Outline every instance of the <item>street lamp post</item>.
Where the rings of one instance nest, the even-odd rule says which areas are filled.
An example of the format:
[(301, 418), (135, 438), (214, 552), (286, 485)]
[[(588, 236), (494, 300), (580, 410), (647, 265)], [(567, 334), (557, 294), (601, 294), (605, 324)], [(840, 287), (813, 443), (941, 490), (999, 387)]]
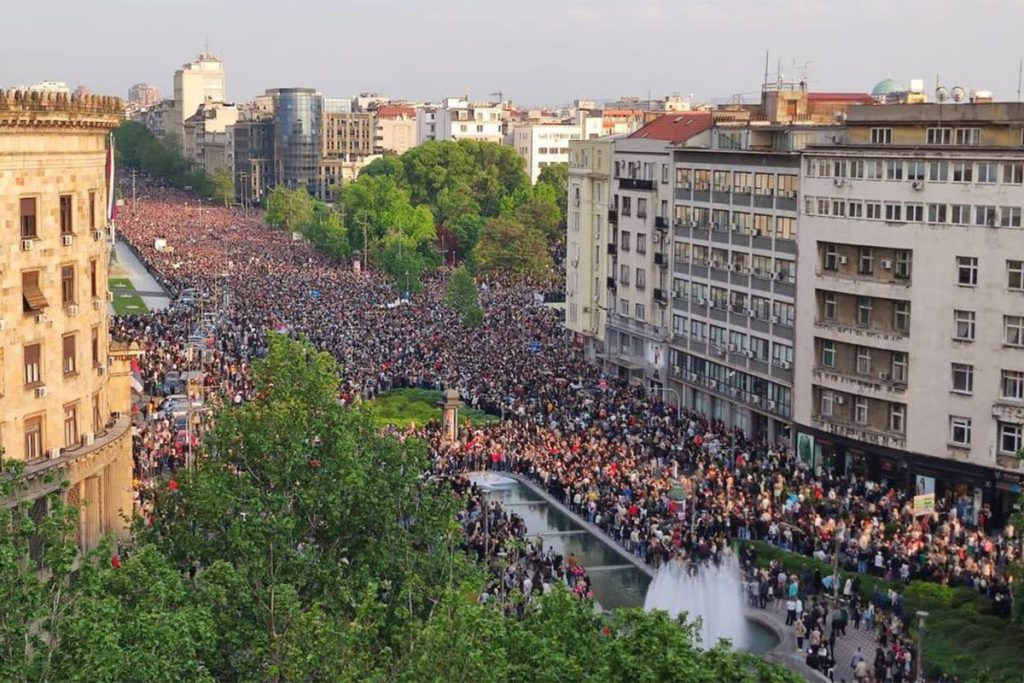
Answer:
[(924, 652), (925, 622), (930, 612), (918, 610), (916, 614), (919, 620), (918, 627), (917, 652), (917, 681), (924, 683), (926, 678), (924, 663)]

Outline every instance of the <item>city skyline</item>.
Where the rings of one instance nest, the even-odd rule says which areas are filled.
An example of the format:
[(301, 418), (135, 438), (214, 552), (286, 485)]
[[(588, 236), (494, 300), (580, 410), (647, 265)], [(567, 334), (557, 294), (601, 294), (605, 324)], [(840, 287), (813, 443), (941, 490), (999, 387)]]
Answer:
[[(998, 101), (1018, 99), (1020, 51), (1009, 32), (991, 31), (990, 27), (1024, 20), (1024, 2), (936, 3), (800, 3), (783, 0), (767, 3), (635, 3), (626, 11), (611, 2), (322, 2), (299, 0), (286, 3), (244, 2), (225, 1), (204, 3), (201, 18), (192, 2), (11, 3), (4, 7), (10, 37), (0, 47), (4, 87), (44, 80), (60, 80), (98, 93), (125, 96), (131, 84), (149, 82), (169, 97), (173, 72), (207, 48), (226, 63), (228, 99), (243, 102), (271, 87), (308, 86), (337, 97), (371, 90), (410, 100), (431, 100), (468, 93), (481, 101), (498, 92), (524, 105), (559, 105), (577, 98), (605, 100), (624, 95), (659, 97), (670, 93), (693, 94), (698, 101), (715, 101), (760, 90), (767, 51), (770, 80), (780, 71), (791, 80), (807, 76), (812, 89), (866, 92), (882, 78), (922, 79), (929, 94), (938, 79), (942, 85), (992, 91)], [(985, 35), (985, 51), (950, 50), (965, 35)], [(114, 27), (115, 39), (104, 43), (83, 42), (98, 23)], [(66, 20), (47, 26), (48, 40), (40, 42), (36, 28), (59, 6)], [(640, 44), (665, 46), (649, 55), (633, 51)], [(52, 50), (55, 40), (68, 49)]]

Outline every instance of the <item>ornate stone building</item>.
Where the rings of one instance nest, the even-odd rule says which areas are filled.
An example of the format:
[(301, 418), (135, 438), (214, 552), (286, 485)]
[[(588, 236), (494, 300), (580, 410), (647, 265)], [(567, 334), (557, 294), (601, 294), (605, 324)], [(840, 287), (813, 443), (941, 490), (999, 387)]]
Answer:
[(121, 120), (122, 104), (118, 98), (94, 96), (74, 97), (65, 94), (0, 91), (0, 445), (6, 458), (25, 462), (35, 516), (46, 511), (44, 494), (62, 488), (68, 501), (81, 505), (79, 540), (83, 549), (92, 549), (103, 535), (123, 532), (122, 513), (130, 515), (132, 507), (132, 465), (130, 411), (130, 351), (113, 349), (109, 338), (108, 261), (111, 247), (108, 214), (108, 161), (110, 132)]

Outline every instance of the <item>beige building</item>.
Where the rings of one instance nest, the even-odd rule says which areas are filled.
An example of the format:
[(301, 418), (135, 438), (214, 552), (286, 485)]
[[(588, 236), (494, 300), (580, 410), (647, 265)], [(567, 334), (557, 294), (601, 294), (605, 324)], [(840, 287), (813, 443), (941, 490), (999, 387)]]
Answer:
[(226, 149), (228, 140), (227, 129), (238, 121), (239, 109), (233, 104), (211, 101), (205, 101), (198, 107), (196, 112), (185, 121), (184, 128), (183, 147), (185, 157), (209, 173), (229, 167), (229, 160)]
[(900, 104), (850, 108), (846, 133), (827, 145), (807, 149), (801, 175), (802, 212), (798, 239), (797, 354), (794, 415), (798, 450), (808, 464), (872, 476), (950, 500), (958, 506), (961, 518), (974, 519), (984, 504), (990, 506), (997, 520), (1003, 520), (1024, 478), (1024, 240), (1021, 215), (1024, 198), (1024, 104), (1017, 103)]
[[(120, 122), (122, 106), (117, 98), (90, 96), (79, 98), (50, 93), (30, 95), (9, 91), (0, 93), (0, 280), (3, 284), (0, 314), (0, 440), (5, 457), (25, 462), (32, 498), (59, 489), (65, 480), (67, 501), (82, 505), (79, 538), (82, 548), (93, 548), (103, 535), (123, 532), (122, 514), (132, 513), (132, 466), (128, 353), (112, 350), (109, 336), (107, 271), (110, 248), (106, 167), (110, 131)], [(46, 499), (38, 498), (33, 514), (45, 512)]]
[(416, 111), (412, 106), (396, 105), (382, 105), (376, 111), (375, 151), (380, 154), (402, 154), (416, 145)]
[(319, 182), (319, 197), (329, 198), (333, 187), (341, 185), (353, 179), (360, 169), (374, 153), (375, 143), (375, 115), (371, 112), (338, 112), (323, 114), (318, 178)]
[(226, 98), (224, 64), (213, 55), (200, 54), (195, 61), (186, 64), (174, 73), (174, 129), (166, 131), (176, 135), (180, 141), (184, 140), (184, 126), (187, 119), (195, 114), (200, 105), (206, 101), (224, 102)]
[(604, 349), (610, 258), (607, 248), (612, 191), (611, 180), (611, 168), (613, 153), (613, 142), (611, 138), (595, 140), (574, 140), (569, 142), (566, 283), (566, 327), (576, 334), (577, 341), (584, 346), (588, 358), (592, 359)]

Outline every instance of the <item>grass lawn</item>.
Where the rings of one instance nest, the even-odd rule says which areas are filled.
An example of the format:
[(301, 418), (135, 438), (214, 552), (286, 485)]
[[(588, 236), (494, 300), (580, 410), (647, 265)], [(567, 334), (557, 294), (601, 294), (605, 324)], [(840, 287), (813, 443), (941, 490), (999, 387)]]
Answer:
[(148, 313), (148, 309), (141, 297), (139, 297), (133, 285), (129, 279), (125, 278), (109, 278), (109, 285), (110, 289), (113, 294), (113, 307), (117, 315), (143, 314)]
[[(1024, 666), (1024, 626), (993, 614), (989, 601), (972, 589), (964, 587), (952, 588), (931, 582), (913, 581), (909, 586), (889, 583), (875, 577), (861, 575), (861, 593), (869, 600), (876, 587), (883, 591), (891, 587), (904, 596), (904, 613), (909, 616), (920, 610), (930, 612), (926, 622), (925, 660), (929, 681), (946, 672), (964, 681), (1020, 682)], [(831, 575), (831, 565), (757, 541), (750, 541), (757, 552), (758, 564), (766, 563), (772, 559), (779, 559), (790, 573), (799, 574), (803, 566), (821, 570), (822, 577)], [(912, 619), (912, 634), (917, 638), (916, 619)]]
[[(441, 397), (441, 392), (419, 389), (399, 389), (381, 394), (371, 403), (376, 423), (381, 426), (393, 425), (405, 427), (411, 424), (422, 425), (432, 420), (440, 420), (441, 410), (437, 403)], [(475, 425), (484, 425), (499, 421), (498, 417), (464, 406), (459, 412), (460, 423), (464, 424), (468, 422)]]

